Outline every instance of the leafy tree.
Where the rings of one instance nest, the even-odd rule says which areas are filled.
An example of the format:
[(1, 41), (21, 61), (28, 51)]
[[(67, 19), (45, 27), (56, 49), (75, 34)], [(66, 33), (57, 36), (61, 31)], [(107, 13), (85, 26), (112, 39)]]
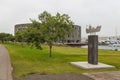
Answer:
[(30, 44), (31, 44), (32, 47), (34, 44), (37, 49), (42, 49), (41, 44), (41, 43), (45, 42), (44, 37), (44, 35), (42, 35), (41, 29), (40, 25), (41, 27), (41, 23), (40, 23), (35, 20), (31, 20), (32, 24), (26, 29), (26, 34), (25, 32), (26, 36), (25, 35), (26, 38), (26, 42)]
[(5, 41), (14, 41), (14, 36), (12, 34), (6, 33), (0, 33), (0, 40), (3, 44)]
[(24, 47), (24, 44), (26, 37), (25, 38), (26, 29), (22, 29), (24, 30), (20, 30), (15, 33), (15, 40), (21, 43), (22, 47)]
[(59, 13), (58, 13), (54, 16), (49, 13), (46, 11), (45, 11), (38, 16), (39, 21), (33, 20), (31, 18), (31, 23), (32, 21), (31, 25), (27, 28), (23, 30), (17, 32), (16, 35), (16, 40), (22, 42), (24, 41), (30, 44), (35, 45), (35, 47), (39, 48), (37, 49), (42, 49), (41, 47), (41, 43), (47, 42), (48, 46), (49, 44), (50, 52), (49, 57), (53, 56), (52, 55), (52, 47), (55, 41), (56, 42), (57, 42), (61, 40), (64, 40), (68, 34), (69, 34), (73, 31), (72, 29), (73, 23), (70, 19), (70, 17), (66, 14), (62, 14), (62, 15)]
[(48, 43), (50, 49), (50, 53), (49, 57), (53, 56), (51, 55), (52, 53), (52, 49), (53, 43), (59, 41), (60, 40), (64, 40), (66, 36), (70, 33), (71, 33), (73, 28), (72, 29), (73, 23), (70, 19), (70, 17), (66, 14), (62, 14), (62, 15), (59, 13), (58, 13), (54, 16), (53, 16), (49, 13), (46, 11), (45, 11), (39, 15), (39, 19), (41, 22), (41, 30), (45, 37), (44, 37), (46, 42)]
[(29, 25), (27, 25), (27, 28), (22, 29), (16, 32), (15, 36), (16, 40), (16, 41), (20, 42), (23, 47), (24, 45), (23, 44), (24, 42), (30, 45), (31, 45), (31, 49), (34, 45), (37, 49), (42, 49), (41, 44), (42, 43), (45, 41), (44, 38), (43, 34), (42, 36), (41, 27), (41, 23), (36, 21), (37, 20), (31, 20), (32, 23)]
[(24, 35), (23, 31), (19, 30), (21, 31), (17, 31), (15, 34), (15, 40), (19, 42), (21, 42), (25, 41), (24, 36)]

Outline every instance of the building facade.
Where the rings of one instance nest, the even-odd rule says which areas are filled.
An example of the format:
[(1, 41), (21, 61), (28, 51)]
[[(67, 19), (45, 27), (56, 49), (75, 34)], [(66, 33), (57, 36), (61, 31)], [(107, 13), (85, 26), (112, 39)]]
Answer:
[(31, 23), (27, 23), (23, 24), (16, 24), (14, 27), (14, 36), (16, 32), (20, 30), (22, 30), (28, 27)]
[(80, 43), (81, 41), (81, 26), (77, 25), (73, 25), (73, 33), (67, 35), (66, 39), (66, 43)]
[[(80, 43), (81, 41), (81, 26), (77, 25), (73, 25), (73, 33), (72, 34), (68, 34), (66, 38), (65, 43), (71, 43), (75, 44), (76, 43)], [(31, 23), (27, 23), (25, 24), (16, 24), (15, 26), (14, 33), (15, 33), (20, 30), (22, 30), (28, 27)]]

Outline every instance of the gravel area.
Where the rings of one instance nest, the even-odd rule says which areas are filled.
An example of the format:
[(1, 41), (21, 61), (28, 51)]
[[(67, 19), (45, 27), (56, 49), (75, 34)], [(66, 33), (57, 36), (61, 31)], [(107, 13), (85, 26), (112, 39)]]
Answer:
[(34, 75), (27, 76), (23, 78), (18, 79), (14, 78), (14, 80), (95, 80), (91, 78), (81, 74), (60, 74), (54, 75), (50, 74), (46, 75), (32, 74)]

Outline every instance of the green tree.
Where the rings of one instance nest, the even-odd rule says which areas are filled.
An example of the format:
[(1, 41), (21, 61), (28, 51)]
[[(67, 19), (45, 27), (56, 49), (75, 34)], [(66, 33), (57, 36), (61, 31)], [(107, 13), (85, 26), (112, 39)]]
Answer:
[(20, 42), (22, 47), (24, 47), (24, 43), (26, 39), (25, 34), (26, 36), (25, 32), (26, 34), (26, 29), (22, 29), (24, 30), (20, 30), (15, 33), (15, 40), (18, 42)]
[(17, 32), (16, 35), (16, 40), (20, 42), (23, 42), (24, 41), (30, 44), (35, 45), (36, 48), (41, 49), (41, 43), (47, 42), (48, 45), (50, 49), (50, 52), (49, 57), (52, 57), (52, 47), (54, 43), (60, 41), (60, 40), (64, 40), (68, 34), (72, 33), (73, 29), (72, 31), (73, 22), (69, 19), (71, 18), (66, 14), (62, 14), (62, 15), (59, 13), (58, 13), (54, 16), (49, 13), (46, 11), (45, 11), (38, 16), (39, 21), (33, 20), (31, 18), (31, 22), (32, 22), (30, 26), (27, 28), (23, 30)]
[(36, 21), (37, 20), (31, 20), (32, 24), (26, 29), (26, 34), (25, 32), (26, 36), (25, 34), (26, 40), (26, 42), (29, 44), (31, 44), (31, 48), (34, 44), (37, 49), (42, 49), (41, 44), (42, 43), (44, 43), (45, 42), (44, 37), (44, 35), (42, 35), (41, 27), (41, 23)]
[(14, 41), (14, 36), (12, 34), (6, 33), (0, 33), (0, 40), (3, 44), (5, 41)]
[(34, 45), (37, 49), (42, 49), (41, 44), (42, 43), (44, 42), (44, 36), (42, 36), (42, 32), (40, 31), (41, 29), (40, 25), (41, 27), (41, 23), (36, 21), (37, 20), (31, 20), (32, 23), (29, 25), (27, 25), (27, 28), (22, 29), (16, 32), (15, 37), (16, 41), (20, 42), (22, 46), (23, 47), (24, 47), (24, 43), (26, 43), (32, 46), (31, 47), (31, 49)]
[(71, 33), (73, 28), (72, 29), (73, 23), (70, 19), (70, 17), (66, 14), (62, 14), (62, 15), (59, 13), (58, 13), (54, 16), (53, 16), (49, 13), (46, 11), (45, 11), (39, 15), (39, 19), (41, 23), (41, 30), (45, 37), (44, 37), (46, 42), (48, 43), (50, 50), (49, 58), (50, 57), (52, 56), (52, 47), (54, 42), (58, 42), (60, 40), (64, 40), (66, 36), (70, 33)]

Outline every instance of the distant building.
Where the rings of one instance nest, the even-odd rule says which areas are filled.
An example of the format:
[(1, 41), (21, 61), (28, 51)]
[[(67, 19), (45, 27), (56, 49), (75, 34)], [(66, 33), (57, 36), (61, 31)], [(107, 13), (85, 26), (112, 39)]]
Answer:
[(16, 24), (14, 30), (14, 35), (17, 31), (22, 30), (28, 27), (31, 23), (26, 23), (24, 24)]
[(80, 43), (81, 41), (81, 26), (77, 25), (73, 25), (73, 30), (74, 30), (72, 34), (68, 34), (66, 38), (66, 43)]
[[(73, 25), (73, 30), (74, 30), (72, 34), (67, 35), (65, 42), (66, 43), (80, 43), (81, 41), (81, 26), (75, 25)], [(31, 23), (26, 23), (24, 24), (16, 24), (15, 26), (14, 33), (15, 33), (20, 30), (22, 30), (28, 27)]]

